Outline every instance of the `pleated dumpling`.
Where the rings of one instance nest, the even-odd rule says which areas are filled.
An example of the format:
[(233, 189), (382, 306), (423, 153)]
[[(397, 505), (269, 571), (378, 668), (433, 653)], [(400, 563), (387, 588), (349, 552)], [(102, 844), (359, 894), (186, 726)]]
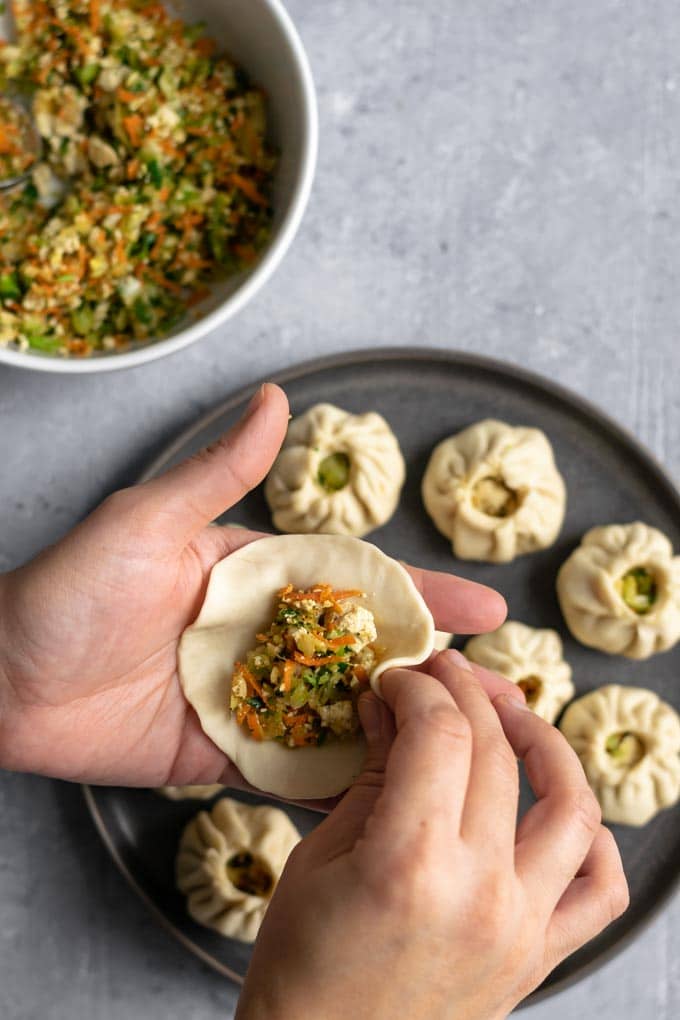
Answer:
[(394, 514), (405, 478), (405, 465), (396, 437), (383, 417), (374, 412), (355, 415), (324, 402), (314, 406), (291, 422), (285, 441), (266, 481), (265, 494), (276, 527), (283, 532), (298, 533), (348, 534), (360, 537), (385, 523)]
[(562, 642), (557, 632), (551, 629), (537, 629), (516, 621), (508, 621), (494, 632), (477, 636), (469, 640), (465, 648), (465, 654), (470, 660), (498, 673), (515, 683), (523, 690), (529, 707), (538, 715), (550, 723), (554, 722), (565, 704), (573, 698), (574, 688), (571, 679), (572, 669), (563, 657)]
[(176, 862), (177, 887), (187, 896), (187, 910), (195, 921), (224, 935), (246, 942), (254, 942), (269, 902), (289, 855), (301, 837), (295, 826), (282, 810), (266, 805), (252, 806), (226, 797), (219, 800), (210, 812), (202, 811), (187, 825), (181, 837)]
[(585, 534), (580, 545), (563, 564), (557, 577), (557, 594), (566, 623), (574, 636), (584, 644), (610, 654), (618, 654), (635, 659), (643, 659), (671, 648), (680, 638), (680, 557), (674, 556), (670, 541), (660, 530), (640, 522), (595, 527)]
[(439, 530), (451, 541), (454, 555), (460, 558), (493, 562), (509, 562), (519, 555), (550, 546), (559, 534), (565, 513), (566, 493), (564, 482), (555, 464), (552, 447), (544, 433), (536, 428), (514, 427), (500, 421), (487, 418), (438, 443), (431, 456), (422, 483), (422, 496), (427, 511)]
[(576, 700), (566, 710), (559, 727), (579, 757), (589, 782), (601, 805), (604, 821), (635, 826), (643, 826), (661, 810), (675, 804), (680, 796), (680, 719), (677, 712), (651, 691), (643, 688), (606, 685)]

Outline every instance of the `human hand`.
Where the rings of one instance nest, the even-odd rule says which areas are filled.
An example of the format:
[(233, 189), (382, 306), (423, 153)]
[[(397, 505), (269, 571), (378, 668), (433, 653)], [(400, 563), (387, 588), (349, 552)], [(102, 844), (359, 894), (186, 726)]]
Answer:
[[(196, 715), (182, 694), (177, 673), (177, 645), (182, 632), (198, 614), (212, 565), (259, 535), (251, 532), (208, 525), (264, 478), (278, 451), (288, 424), (288, 400), (279, 388), (268, 384), (258, 392), (241, 422), (213, 446), (150, 482), (115, 493), (65, 538), (24, 567), (0, 578), (0, 763), (2, 767), (91, 782), (147, 786), (219, 782), (241, 786), (240, 778), (224, 755), (202, 731)], [(413, 570), (413, 575), (442, 629), (475, 632), (496, 628), (505, 616), (503, 598), (484, 587), (442, 575)]]
[[(370, 694), (359, 702), (370, 750), (364, 773), (332, 814), (293, 851), (261, 927), (237, 1013), (237, 1020), (279, 1020), (307, 1016), (380, 1020), (500, 1020), (559, 963), (624, 911), (628, 901), (627, 888), (614, 838), (600, 823), (600, 811), (575, 754), (558, 731), (508, 695), (498, 695), (492, 704), (460, 653), (443, 652), (430, 664), (429, 675), (401, 669), (385, 674), (382, 683), (386, 706)], [(538, 801), (517, 825), (518, 771), (515, 755), (522, 759)]]

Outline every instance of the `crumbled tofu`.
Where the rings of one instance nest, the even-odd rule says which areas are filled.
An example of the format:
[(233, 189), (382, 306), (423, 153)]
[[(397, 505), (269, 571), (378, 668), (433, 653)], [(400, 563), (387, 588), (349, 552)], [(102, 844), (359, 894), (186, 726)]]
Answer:
[(377, 631), (373, 615), (371, 611), (362, 606), (352, 606), (342, 613), (338, 620), (338, 627), (350, 632), (356, 637), (351, 649), (356, 652), (375, 641), (377, 637)]
[(92, 135), (88, 141), (88, 154), (92, 163), (99, 168), (102, 168), (115, 165), (120, 162), (118, 155), (113, 147), (96, 135)]
[(127, 73), (127, 67), (121, 63), (120, 65), (106, 66), (101, 70), (97, 79), (97, 84), (103, 91), (110, 92), (115, 92), (117, 88), (121, 85)]
[(323, 724), (330, 728), (335, 735), (339, 736), (352, 732), (355, 728), (354, 715), (352, 702), (348, 700), (338, 702), (320, 707), (318, 711)]
[(87, 98), (70, 85), (64, 85), (57, 88), (45, 88), (36, 90), (33, 100), (33, 114), (39, 133), (50, 140), (55, 136), (71, 138), (79, 131), (83, 124), (84, 111), (87, 105)]
[(158, 107), (155, 113), (148, 117), (148, 123), (151, 129), (157, 132), (161, 137), (168, 137), (180, 122), (180, 117), (170, 105), (166, 103)]
[(139, 294), (142, 289), (142, 284), (135, 276), (126, 276), (118, 282), (118, 291), (124, 303), (129, 306)]
[(311, 658), (315, 652), (322, 652), (326, 650), (325, 644), (303, 628), (296, 628), (291, 631), (291, 634), (299, 651), (305, 656)]
[(51, 208), (57, 205), (61, 200), (65, 191), (65, 186), (46, 163), (40, 163), (32, 170), (32, 180), (34, 185), (37, 190), (41, 204), (46, 208)]

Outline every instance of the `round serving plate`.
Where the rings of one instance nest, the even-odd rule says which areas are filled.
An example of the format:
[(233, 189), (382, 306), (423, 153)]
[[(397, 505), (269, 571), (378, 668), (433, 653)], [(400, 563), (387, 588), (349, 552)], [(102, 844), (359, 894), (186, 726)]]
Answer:
[[(399, 439), (407, 464), (407, 481), (394, 519), (368, 537), (388, 554), (426, 567), (456, 572), (500, 589), (509, 603), (509, 618), (560, 631), (579, 695), (608, 682), (646, 686), (680, 709), (677, 679), (680, 674), (680, 647), (641, 663), (592, 651), (576, 642), (566, 629), (555, 596), (556, 571), (587, 530), (594, 525), (640, 519), (663, 530), (680, 550), (680, 496), (669, 477), (635, 438), (587, 402), (551, 382), (510, 365), (476, 356), (439, 350), (403, 348), (352, 353), (306, 363), (275, 378), (287, 391), (293, 415), (320, 401), (331, 402), (353, 412), (376, 410), (387, 418)], [(423, 509), (419, 486), (431, 450), (441, 439), (486, 416), (543, 429), (550, 439), (568, 490), (568, 509), (562, 533), (553, 547), (501, 566), (457, 561)], [(238, 982), (244, 975), (250, 953), (249, 948), (199, 927), (189, 919), (173, 879), (174, 854), (182, 827), (199, 808), (197, 801), (172, 803), (151, 792), (106, 788), (87, 788), (86, 800), (109, 851), (132, 885), (177, 937), (206, 962)], [(680, 858), (680, 810), (665, 811), (643, 829), (612, 827), (623, 857), (632, 897), (628, 912), (594, 940), (561, 964), (527, 1001), (534, 1001), (585, 975), (630, 941), (658, 910), (677, 884)], [(158, 474), (212, 442), (238, 419), (253, 391), (252, 386), (237, 393), (177, 438), (146, 470), (142, 481)], [(271, 531), (271, 520), (260, 486), (219, 520)], [(299, 808), (283, 806), (304, 834), (314, 826), (320, 816)], [(523, 789), (521, 810), (530, 803), (530, 793)]]

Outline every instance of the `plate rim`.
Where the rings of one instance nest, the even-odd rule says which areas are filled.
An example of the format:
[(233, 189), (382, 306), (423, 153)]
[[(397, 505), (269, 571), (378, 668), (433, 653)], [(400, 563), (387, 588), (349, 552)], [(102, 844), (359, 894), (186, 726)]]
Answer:
[[(564, 385), (513, 362), (461, 350), (408, 344), (385, 347), (361, 348), (308, 359), (282, 370), (258, 378), (257, 382), (240, 385), (231, 395), (200, 415), (193, 424), (185, 428), (150, 461), (132, 484), (144, 483), (163, 471), (178, 452), (214, 421), (245, 403), (264, 383), (271, 382), (282, 386), (319, 371), (356, 366), (372, 362), (391, 362), (406, 360), (428, 363), (440, 362), (497, 374), (554, 398), (598, 425), (619, 443), (632, 449), (649, 470), (668, 498), (675, 502), (680, 515), (680, 489), (660, 460), (632, 431), (590, 400)], [(573, 986), (612, 960), (634, 942), (661, 914), (680, 889), (680, 862), (674, 876), (665, 889), (633, 927), (625, 931), (606, 949), (572, 973), (556, 980), (546, 987), (539, 986), (515, 1008), (533, 1005)], [(204, 950), (173, 925), (136, 880), (118, 854), (99, 811), (91, 786), (84, 784), (82, 789), (86, 804), (101, 838), (122, 875), (167, 931), (172, 933), (182, 945), (213, 969), (242, 987), (244, 978)]]

